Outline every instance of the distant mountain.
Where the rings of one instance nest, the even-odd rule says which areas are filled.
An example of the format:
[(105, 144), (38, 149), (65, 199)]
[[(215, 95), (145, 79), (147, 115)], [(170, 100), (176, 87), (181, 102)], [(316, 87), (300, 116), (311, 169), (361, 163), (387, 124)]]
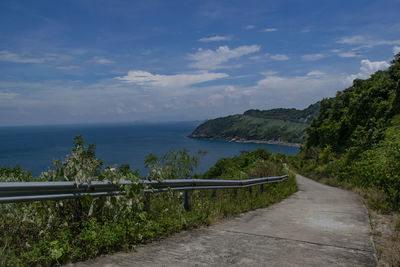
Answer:
[(273, 143), (294, 143), (298, 144), (303, 143), (306, 139), (306, 129), (314, 118), (318, 116), (320, 103), (318, 102), (302, 110), (278, 108), (279, 109), (263, 110), (252, 109), (240, 114), (209, 120), (198, 126), (189, 136), (192, 138), (217, 139), (231, 141), (257, 141)]

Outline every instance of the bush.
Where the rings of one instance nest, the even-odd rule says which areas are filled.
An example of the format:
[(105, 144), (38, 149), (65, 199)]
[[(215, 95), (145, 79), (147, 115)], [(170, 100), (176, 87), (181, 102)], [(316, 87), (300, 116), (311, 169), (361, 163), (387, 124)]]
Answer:
[[(134, 185), (121, 188), (127, 192), (123, 195), (93, 198), (89, 196), (81, 199), (4, 204), (0, 206), (0, 266), (21, 266), (60, 265), (70, 261), (84, 260), (102, 254), (134, 249), (136, 245), (164, 237), (181, 230), (209, 224), (217, 220), (242, 212), (271, 204), (288, 196), (297, 189), (293, 174), (287, 181), (263, 186), (266, 193), (261, 194), (259, 187), (255, 187), (251, 196), (247, 189), (239, 189), (236, 194), (231, 190), (219, 190), (215, 197), (212, 190), (193, 191), (191, 195), (192, 201), (192, 211), (184, 212), (182, 192), (170, 191), (151, 195), (151, 209), (149, 214), (143, 211), (144, 192), (141, 178), (135, 173), (131, 172), (128, 165), (121, 165), (119, 171), (108, 167), (102, 168), (102, 162), (95, 157), (95, 145), (86, 146), (80, 135), (75, 139), (73, 151), (64, 162), (55, 161), (55, 168), (39, 176), (40, 181), (63, 181), (90, 182), (94, 180), (108, 180), (116, 184), (121, 179), (130, 179)], [(245, 152), (240, 156), (221, 160), (202, 178), (210, 176), (211, 170), (220, 177), (241, 178), (283, 174), (282, 156), (273, 155), (265, 150), (258, 150), (253, 152)], [(186, 177), (191, 175), (201, 153), (191, 156), (184, 150), (175, 152), (171, 151), (160, 157), (150, 155), (145, 161), (151, 169), (148, 178), (155, 179)], [(0, 168), (1, 181), (35, 181), (32, 175), (18, 167), (13, 168)]]

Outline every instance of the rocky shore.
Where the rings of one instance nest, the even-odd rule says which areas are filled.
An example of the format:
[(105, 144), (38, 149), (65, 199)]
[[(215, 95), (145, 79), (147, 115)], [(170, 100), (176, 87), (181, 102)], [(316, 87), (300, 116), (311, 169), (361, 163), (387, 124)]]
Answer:
[(284, 145), (289, 146), (300, 147), (303, 145), (300, 143), (292, 143), (283, 141), (279, 139), (277, 140), (262, 140), (246, 139), (239, 137), (213, 137), (201, 135), (196, 135), (192, 134), (187, 137), (195, 139), (218, 140), (220, 140), (229, 142), (248, 143), (256, 143), (271, 144)]

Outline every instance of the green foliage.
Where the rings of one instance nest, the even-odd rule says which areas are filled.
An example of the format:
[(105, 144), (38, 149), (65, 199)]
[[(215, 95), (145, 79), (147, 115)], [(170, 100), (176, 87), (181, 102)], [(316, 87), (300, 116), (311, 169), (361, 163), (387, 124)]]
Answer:
[(207, 121), (196, 128), (190, 136), (194, 138), (207, 138), (229, 140), (235, 139), (252, 140), (262, 140), (266, 141), (275, 140), (279, 140), (292, 143), (304, 143), (306, 136), (305, 129), (313, 118), (317, 116), (319, 108), (319, 102), (303, 110), (289, 109), (276, 109), (260, 111), (261, 110), (248, 110), (242, 115), (234, 115)]
[[(62, 263), (70, 260), (90, 257), (106, 251), (113, 251), (121, 248), (121, 238), (105, 240), (95, 243), (89, 239), (89, 233), (100, 234), (92, 227), (99, 225), (102, 236), (113, 235), (118, 232), (112, 227), (123, 227), (117, 224), (113, 225), (114, 221), (136, 221), (142, 212), (143, 204), (142, 200), (143, 192), (140, 178), (133, 173), (121, 172), (107, 167), (101, 171), (101, 161), (95, 157), (95, 148), (92, 144), (85, 147), (82, 137), (78, 135), (75, 139), (72, 154), (67, 156), (64, 162), (55, 161), (55, 169), (41, 174), (38, 180), (45, 181), (72, 180), (78, 183), (83, 182), (90, 182), (94, 180), (105, 179), (116, 184), (121, 179), (128, 179), (134, 182), (132, 186), (126, 187), (127, 194), (119, 196), (93, 198), (89, 196), (81, 199), (4, 204), (0, 206), (0, 232), (4, 233), (0, 237), (0, 265), (45, 265)], [(17, 168), (1, 168), (2, 181), (33, 181), (32, 175)], [(95, 250), (90, 247), (98, 245)], [(135, 238), (135, 236), (128, 237), (124, 238)], [(98, 240), (100, 237), (93, 237)]]
[(293, 108), (291, 109), (280, 108), (268, 110), (254, 110), (254, 109), (244, 112), (244, 115), (258, 118), (271, 119), (276, 119), (295, 122), (310, 122), (314, 118), (318, 116), (319, 110), (319, 102), (311, 105), (303, 110), (298, 110)]
[(378, 143), (383, 137), (383, 131), (390, 123), (390, 119), (396, 114), (400, 112), (400, 95), (399, 80), (400, 64), (396, 59), (387, 71), (379, 71), (372, 75), (370, 79), (364, 80), (356, 79), (351, 87), (337, 93), (335, 98), (325, 99), (321, 101), (319, 116), (313, 121), (307, 131), (309, 136), (306, 144), (306, 148), (317, 146), (321, 148), (329, 145), (338, 153), (343, 153), (350, 147), (354, 147), (362, 151)]
[(35, 181), (35, 178), (33, 177), (31, 172), (28, 172), (23, 169), (20, 166), (16, 165), (18, 166), (10, 167), (1, 167), (0, 165), (0, 182), (24, 182)]
[(398, 53), (388, 70), (375, 72), (368, 80), (354, 80), (353, 85), (344, 91), (338, 92), (335, 98), (325, 99), (321, 102), (320, 113), (307, 130), (308, 136), (306, 143), (298, 157), (291, 158), (292, 165), (302, 172), (319, 179), (324, 178), (328, 179), (331, 183), (348, 187), (358, 187), (363, 189), (370, 206), (383, 211), (400, 210), (400, 58)]
[[(98, 179), (102, 180), (103, 176), (98, 177), (102, 166), (103, 162), (95, 157), (95, 145), (90, 144), (85, 148), (85, 143), (81, 135), (75, 137), (74, 144), (71, 155), (67, 155), (65, 161), (61, 163), (58, 159), (54, 161), (54, 165), (55, 169), (47, 172), (42, 173), (38, 180), (47, 181), (75, 181), (76, 183), (83, 182), (88, 182), (94, 179)], [(109, 178), (113, 177), (111, 175)]]
[[(192, 209), (189, 213), (184, 211), (182, 193), (171, 191), (151, 195), (151, 210), (149, 214), (143, 211), (144, 194), (140, 176), (131, 171), (129, 165), (121, 165), (119, 170), (107, 167), (101, 169), (102, 161), (96, 158), (94, 145), (86, 145), (80, 135), (75, 140), (71, 155), (67, 156), (64, 162), (55, 162), (55, 168), (41, 175), (40, 180), (56, 181), (61, 180), (81, 182), (89, 182), (101, 179), (117, 184), (120, 179), (130, 179), (134, 185), (121, 187), (126, 193), (125, 195), (56, 201), (42, 201), (23, 203), (4, 204), (0, 206), (0, 266), (27, 266), (60, 265), (70, 261), (84, 260), (102, 254), (134, 249), (138, 244), (152, 241), (181, 230), (206, 225), (226, 217), (273, 203), (285, 198), (297, 189), (293, 174), (287, 181), (275, 184), (264, 185), (265, 193), (261, 193), (259, 187), (254, 187), (252, 195), (246, 190), (238, 190), (236, 195), (232, 190), (219, 190), (217, 196), (213, 196), (211, 190), (191, 191)], [(258, 177), (283, 173), (282, 155), (274, 155), (263, 149), (252, 152), (243, 152), (241, 156), (219, 161), (214, 169), (221, 169), (219, 177)], [(151, 168), (148, 178), (154, 179), (183, 178), (188, 177), (198, 163), (200, 152), (192, 156), (184, 149), (176, 152), (171, 151), (160, 157), (149, 155), (146, 159), (147, 166)], [(18, 167), (13, 168), (0, 168), (1, 181), (34, 181), (33, 176)]]
[(205, 154), (205, 151), (198, 151), (195, 155), (191, 156), (185, 148), (176, 152), (172, 150), (165, 154), (159, 157), (153, 154), (148, 155), (145, 160), (145, 166), (150, 169), (147, 179), (152, 180), (174, 179), (185, 178), (189, 177), (192, 173), (195, 167), (198, 167), (199, 161), (199, 157)]
[(329, 145), (328, 144), (318, 156), (321, 163), (326, 164), (331, 161), (334, 160), (335, 154), (331, 146)]
[(257, 149), (257, 150), (250, 152), (243, 151), (241, 155), (230, 158), (223, 158), (217, 161), (215, 165), (208, 170), (203, 176), (206, 179), (216, 178), (229, 179), (244, 179), (261, 177), (279, 175), (284, 173), (283, 155), (277, 154), (273, 154), (264, 149)]

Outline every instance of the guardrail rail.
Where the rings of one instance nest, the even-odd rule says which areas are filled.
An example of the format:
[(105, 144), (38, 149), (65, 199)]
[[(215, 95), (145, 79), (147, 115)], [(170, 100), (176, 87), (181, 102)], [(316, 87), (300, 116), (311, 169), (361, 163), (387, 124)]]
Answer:
[[(44, 200), (58, 200), (74, 198), (80, 198), (89, 195), (94, 197), (118, 195), (125, 194), (123, 189), (125, 185), (131, 185), (135, 183), (127, 180), (121, 180), (117, 183), (113, 183), (109, 181), (95, 181), (80, 183), (76, 183), (72, 181), (31, 182), (0, 182), (0, 204), (5, 203), (26, 202)], [(202, 179), (168, 179), (160, 181), (152, 180), (145, 180), (138, 182), (143, 186), (145, 194), (145, 210), (150, 211), (150, 193), (166, 191), (170, 188), (172, 190), (184, 190), (184, 205), (186, 210), (191, 210), (189, 191), (194, 190), (213, 189), (213, 196), (216, 196), (216, 189), (235, 189), (235, 193), (237, 188), (249, 188), (249, 192), (252, 193), (252, 186), (260, 185), (261, 193), (264, 189), (263, 184), (279, 182), (288, 179), (288, 174), (279, 176), (258, 178), (243, 180), (224, 180)]]

